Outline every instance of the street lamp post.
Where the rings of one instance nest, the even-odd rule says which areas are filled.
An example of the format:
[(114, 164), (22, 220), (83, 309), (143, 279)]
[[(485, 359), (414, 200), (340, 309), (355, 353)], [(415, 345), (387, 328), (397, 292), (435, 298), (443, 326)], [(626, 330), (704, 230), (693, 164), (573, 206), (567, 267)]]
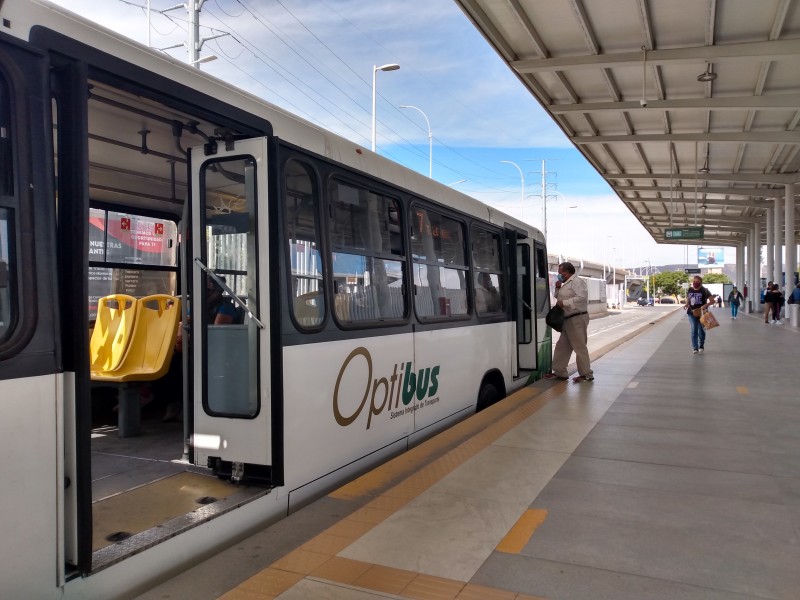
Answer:
[(567, 206), (565, 203), (564, 210), (565, 227), (566, 233), (566, 251), (569, 251), (569, 231), (570, 227), (567, 218), (567, 209), (575, 209), (579, 207), (576, 205)]
[(401, 67), (397, 64), (391, 63), (380, 66), (373, 66), (372, 91), (372, 123), (371, 148), (374, 153), (376, 150), (376, 87), (377, 71), (390, 71), (397, 70)]
[(432, 133), (429, 120), (425, 113), (419, 108), (415, 106), (409, 105), (400, 105), (400, 108), (407, 108), (414, 109), (421, 113), (424, 118), (425, 118), (428, 130), (429, 150), (429, 178), (432, 178)]
[[(504, 160), (501, 161), (501, 163), (511, 164), (516, 167), (520, 174), (521, 180), (521, 203), (524, 207), (524, 197), (525, 181), (523, 172), (521, 168), (515, 162)], [(546, 235), (546, 223), (545, 225), (545, 237)]]
[(606, 253), (607, 241), (609, 239), (613, 239), (614, 236), (608, 234), (603, 240), (603, 277), (605, 282), (607, 275), (606, 269), (607, 263)]
[(612, 260), (611, 264), (612, 270), (612, 283), (614, 291), (615, 297), (615, 305), (619, 305), (619, 295), (618, 291), (616, 287), (616, 270), (614, 265), (615, 261), (615, 252), (616, 248), (612, 246)]

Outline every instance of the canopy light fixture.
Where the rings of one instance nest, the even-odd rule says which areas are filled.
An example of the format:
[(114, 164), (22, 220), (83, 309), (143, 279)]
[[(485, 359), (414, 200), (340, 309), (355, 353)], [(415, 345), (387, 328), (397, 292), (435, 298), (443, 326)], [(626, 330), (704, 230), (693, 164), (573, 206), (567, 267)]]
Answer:
[(711, 71), (711, 66), (710, 62), (707, 66), (706, 71), (697, 76), (697, 81), (702, 82), (710, 82), (715, 80), (718, 76), (717, 74)]
[(698, 172), (703, 174), (707, 174), (711, 171), (710, 170), (708, 166), (708, 158), (706, 158), (706, 159), (703, 166), (702, 167), (698, 169)]

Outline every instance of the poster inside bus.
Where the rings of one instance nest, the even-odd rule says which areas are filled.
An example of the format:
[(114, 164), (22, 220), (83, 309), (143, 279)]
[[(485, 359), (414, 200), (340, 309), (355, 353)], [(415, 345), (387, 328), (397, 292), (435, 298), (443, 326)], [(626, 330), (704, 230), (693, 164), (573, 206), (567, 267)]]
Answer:
[[(154, 294), (176, 294), (176, 274), (174, 270), (152, 270), (139, 267), (177, 267), (177, 245), (178, 235), (176, 223), (172, 221), (94, 208), (90, 210), (89, 229), (89, 290), (88, 307), (90, 320), (95, 319), (98, 299), (111, 294), (125, 294), (138, 297)], [(118, 265), (136, 265), (137, 268), (126, 269)], [(107, 263), (115, 266), (103, 266)]]

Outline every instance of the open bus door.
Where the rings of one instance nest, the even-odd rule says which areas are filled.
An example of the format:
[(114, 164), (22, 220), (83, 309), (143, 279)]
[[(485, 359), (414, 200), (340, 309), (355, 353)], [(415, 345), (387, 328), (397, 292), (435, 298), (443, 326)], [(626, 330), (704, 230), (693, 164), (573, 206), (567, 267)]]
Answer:
[(534, 338), (533, 283), (533, 242), (521, 232), (506, 227), (510, 261), (512, 312), (512, 317), (515, 323), (516, 352), (517, 356), (516, 365), (514, 376), (519, 377), (537, 368), (537, 345)]
[[(235, 481), (246, 479), (271, 480), (272, 452), (271, 438), (270, 349), (266, 324), (270, 299), (268, 291), (267, 138), (258, 138), (217, 144), (213, 142), (191, 149), (192, 200), (190, 246), (192, 291), (187, 309), (191, 342), (194, 433), (192, 439), (195, 464), (211, 466), (220, 475), (229, 476)], [(207, 286), (213, 288), (215, 284), (224, 290), (227, 318), (219, 319), (210, 301)]]

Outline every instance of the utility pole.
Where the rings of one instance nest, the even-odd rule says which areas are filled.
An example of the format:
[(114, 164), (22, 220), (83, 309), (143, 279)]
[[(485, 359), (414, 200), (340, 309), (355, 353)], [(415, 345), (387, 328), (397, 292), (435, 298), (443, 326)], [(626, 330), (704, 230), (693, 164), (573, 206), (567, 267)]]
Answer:
[[(228, 35), (228, 33), (224, 33), (205, 38), (200, 38), (200, 12), (206, 0), (187, 0), (186, 4), (181, 4), (173, 6), (160, 12), (164, 13), (185, 7), (188, 13), (188, 38), (186, 44), (179, 44), (159, 49), (163, 51), (185, 45), (188, 56), (188, 64), (199, 69), (202, 63), (211, 61), (217, 59), (216, 55), (212, 54), (201, 58), (200, 53), (205, 42), (214, 39)], [(148, 46), (150, 37), (150, 17), (149, 0), (148, 1), (147, 15), (148, 17)]]
[(200, 11), (205, 0), (188, 0), (186, 4), (189, 19), (188, 36), (189, 34), (188, 43), (189, 63), (193, 65), (198, 65), (200, 47), (201, 43), (199, 33)]
[[(547, 175), (557, 173), (553, 171), (549, 172), (546, 169), (546, 159), (541, 159), (541, 172), (532, 172), (541, 174), (541, 196), (543, 200), (543, 232), (546, 242), (549, 244), (547, 228), (547, 206), (548, 194), (547, 195), (548, 185), (554, 185), (547, 183)], [(556, 199), (555, 195), (551, 194), (549, 198)], [(526, 161), (532, 161), (537, 159), (523, 159)]]

